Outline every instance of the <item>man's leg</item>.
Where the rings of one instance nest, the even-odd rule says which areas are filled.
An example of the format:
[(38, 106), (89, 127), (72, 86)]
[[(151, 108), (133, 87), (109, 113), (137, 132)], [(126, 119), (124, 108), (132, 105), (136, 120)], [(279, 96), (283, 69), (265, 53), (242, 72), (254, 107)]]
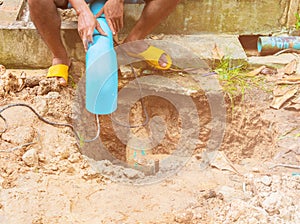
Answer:
[(143, 39), (153, 31), (155, 27), (159, 25), (163, 19), (165, 19), (176, 7), (180, 0), (145, 0), (146, 3), (142, 13), (139, 19), (136, 24), (128, 35), (125, 41), (125, 42), (129, 42)]
[[(153, 31), (161, 22), (164, 19), (175, 9), (180, 0), (145, 0), (146, 4), (139, 19), (133, 28), (128, 35), (124, 42), (126, 43), (143, 39)], [(145, 42), (140, 42), (136, 48), (136, 53), (144, 51), (149, 47)], [(167, 60), (165, 55), (162, 56), (159, 61), (159, 63), (162, 67), (166, 67), (167, 63), (166, 62)]]
[[(58, 7), (63, 8), (67, 7), (68, 0), (28, 0), (28, 3), (30, 11), (31, 18), (39, 33), (50, 50), (53, 54), (53, 58), (52, 65), (60, 64), (64, 64), (69, 66), (70, 62), (65, 48), (62, 42), (60, 33), (61, 19), (58, 13), (57, 9)], [(59, 84), (65, 84), (65, 80), (63, 78), (59, 78)]]

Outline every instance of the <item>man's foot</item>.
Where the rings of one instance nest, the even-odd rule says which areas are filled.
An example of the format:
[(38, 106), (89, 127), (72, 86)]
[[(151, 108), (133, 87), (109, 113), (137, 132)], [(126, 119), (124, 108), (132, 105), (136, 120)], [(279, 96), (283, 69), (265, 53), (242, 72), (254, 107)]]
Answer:
[[(150, 46), (144, 41), (134, 41), (136, 42), (131, 42), (126, 44), (125, 47), (125, 51), (131, 54), (132, 55), (137, 55), (137, 56), (142, 54), (148, 50)], [(161, 52), (160, 56), (158, 59), (158, 63), (161, 68), (166, 69), (170, 66), (170, 59), (167, 58), (169, 57), (165, 52)], [(153, 56), (150, 56), (152, 60), (154, 59)], [(147, 60), (147, 59), (145, 56), (145, 60)], [(154, 53), (156, 53), (155, 51)]]
[[(71, 63), (71, 60), (68, 58), (64, 59), (60, 58), (53, 58), (52, 62), (52, 66), (57, 65), (64, 65), (68, 67), (70, 67)], [(66, 74), (59, 74), (59, 76), (55, 76), (57, 81), (58, 85), (65, 86), (67, 86), (67, 77), (66, 79), (62, 77), (66, 76)], [(64, 73), (67, 71), (61, 71)]]

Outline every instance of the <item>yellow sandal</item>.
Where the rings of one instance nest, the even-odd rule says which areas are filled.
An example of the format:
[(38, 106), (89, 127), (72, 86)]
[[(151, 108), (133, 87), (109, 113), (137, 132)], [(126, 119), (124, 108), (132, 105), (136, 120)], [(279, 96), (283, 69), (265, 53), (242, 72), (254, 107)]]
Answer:
[(47, 79), (49, 77), (59, 77), (63, 78), (66, 82), (67, 83), (63, 85), (66, 86), (68, 83), (68, 74), (69, 66), (62, 64), (58, 64), (56, 65), (52, 65), (48, 70), (47, 77), (46, 75)]
[[(150, 65), (158, 69), (162, 70), (166, 70), (170, 68), (172, 64), (172, 60), (170, 56), (164, 51), (163, 50), (158, 48), (151, 45), (150, 45), (145, 51), (138, 54), (127, 52), (128, 55), (132, 57), (139, 58), (144, 60)], [(165, 54), (167, 59), (167, 63), (166, 67), (162, 67), (159, 63), (159, 61), (160, 57), (164, 54)]]

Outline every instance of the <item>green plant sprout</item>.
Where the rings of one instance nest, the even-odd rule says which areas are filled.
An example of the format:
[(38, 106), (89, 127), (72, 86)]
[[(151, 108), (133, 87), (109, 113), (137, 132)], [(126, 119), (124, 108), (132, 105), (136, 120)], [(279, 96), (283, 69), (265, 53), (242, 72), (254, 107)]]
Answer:
[(295, 13), (296, 21), (295, 26), (296, 30), (300, 30), (300, 15), (297, 11), (297, 13)]
[(230, 99), (232, 111), (234, 110), (235, 102), (236, 97), (241, 97), (242, 101), (243, 101), (247, 89), (250, 89), (254, 87), (257, 87), (266, 91), (267, 91), (264, 86), (265, 82), (263, 77), (257, 76), (246, 76), (247, 72), (246, 67), (248, 66), (244, 62), (237, 64), (239, 65), (234, 65), (233, 60), (229, 57), (223, 57), (217, 64), (215, 69), (213, 71), (217, 73), (219, 80), (225, 94)]
[(79, 146), (82, 148), (85, 144), (85, 140), (84, 136), (83, 136), (79, 133), (77, 133), (79, 138)]
[(77, 87), (77, 85), (75, 81), (74, 82), (74, 77), (71, 75), (69, 75), (69, 81), (73, 89), (76, 89)]

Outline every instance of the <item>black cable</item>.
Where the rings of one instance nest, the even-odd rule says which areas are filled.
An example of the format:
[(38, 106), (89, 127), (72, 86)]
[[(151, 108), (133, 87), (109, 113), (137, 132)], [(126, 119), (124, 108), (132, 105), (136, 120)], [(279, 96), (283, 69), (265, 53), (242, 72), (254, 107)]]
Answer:
[[(76, 131), (74, 127), (70, 124), (64, 123), (60, 123), (49, 121), (44, 118), (40, 115), (37, 112), (34, 108), (27, 104), (23, 103), (17, 103), (13, 104), (10, 104), (0, 110), (0, 118), (4, 121), (5, 127), (4, 129), (0, 131), (0, 133), (5, 133), (8, 128), (7, 120), (5, 119), (1, 113), (6, 110), (13, 107), (26, 107), (30, 109), (38, 118), (40, 120), (47, 124), (54, 126), (59, 126), (66, 127), (70, 128), (73, 132), (75, 136), (78, 141), (82, 141), (82, 140)], [(118, 125), (121, 126), (129, 128), (135, 128), (142, 127), (147, 125), (149, 121), (149, 116), (146, 110), (143, 99), (142, 93), (142, 89), (140, 83), (139, 83), (137, 75), (132, 65), (133, 64), (130, 64), (131, 68), (138, 86), (143, 110), (146, 119), (145, 120), (142, 124), (138, 125), (130, 125), (124, 124), (118, 121), (113, 118), (113, 114), (110, 115), (112, 121)], [(89, 140), (84, 140), (85, 143), (89, 143), (96, 140), (100, 135), (100, 124), (98, 115), (94, 115), (96, 116), (97, 128), (97, 132), (95, 137)]]
[(0, 118), (4, 121), (5, 127), (1, 132), (0, 130), (0, 134), (1, 133), (7, 132), (6, 131), (8, 128), (7, 122), (5, 118), (1, 115), (1, 112), (0, 114)]
[[(0, 131), (0, 133), (4, 133), (7, 129), (8, 126), (7, 123), (6, 119), (1, 115), (2, 112), (12, 107), (26, 107), (30, 109), (38, 118), (39, 119), (45, 123), (46, 123), (53, 126), (59, 126), (66, 127), (70, 128), (73, 132), (75, 136), (79, 141), (81, 140), (74, 127), (70, 124), (64, 123), (60, 123), (49, 121), (47, 120), (37, 113), (35, 109), (29, 105), (27, 104), (21, 103), (17, 103), (15, 104), (10, 104), (0, 110), (0, 118), (4, 121), (5, 125), (5, 129), (2, 131)], [(98, 115), (94, 115), (96, 116), (97, 124), (97, 133), (95, 137), (93, 139), (89, 140), (84, 140), (84, 142), (88, 143), (93, 141), (97, 139), (99, 137), (100, 133), (100, 127)]]

